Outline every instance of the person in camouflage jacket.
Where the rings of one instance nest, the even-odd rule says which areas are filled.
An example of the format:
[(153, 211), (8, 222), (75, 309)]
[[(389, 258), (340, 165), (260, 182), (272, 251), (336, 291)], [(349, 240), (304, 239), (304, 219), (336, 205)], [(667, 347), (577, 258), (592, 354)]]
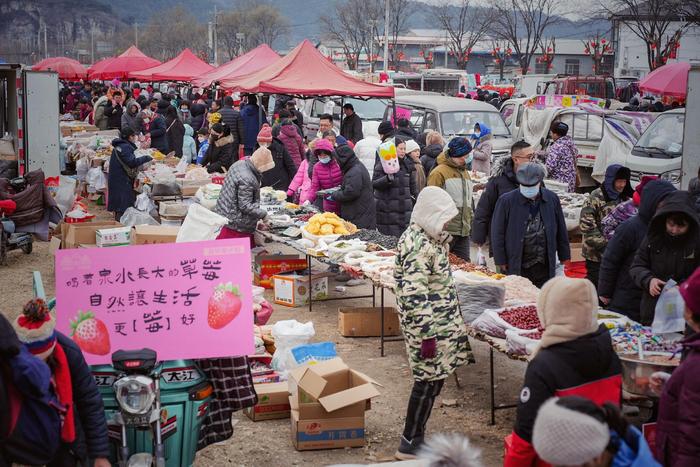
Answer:
[(630, 169), (614, 163), (607, 168), (603, 185), (592, 192), (584, 203), (581, 213), (579, 226), (583, 236), (582, 254), (586, 261), (587, 278), (597, 287), (600, 264), (608, 241), (604, 235), (602, 221), (612, 212), (615, 207), (631, 198), (634, 193), (630, 184)]
[(473, 360), (467, 336), (465, 324), (460, 312), (457, 296), (448, 258), (448, 244), (451, 236), (444, 231), (446, 224), (458, 214), (458, 210), (448, 193), (440, 188), (428, 186), (420, 193), (412, 214), (410, 225), (399, 239), (395, 273), (397, 301), (401, 326), (405, 339), (407, 352), (414, 382), (408, 405), (404, 431), (396, 457), (400, 459), (411, 459), (423, 441), (426, 426), (435, 399), (439, 394), (446, 378), (460, 366)]

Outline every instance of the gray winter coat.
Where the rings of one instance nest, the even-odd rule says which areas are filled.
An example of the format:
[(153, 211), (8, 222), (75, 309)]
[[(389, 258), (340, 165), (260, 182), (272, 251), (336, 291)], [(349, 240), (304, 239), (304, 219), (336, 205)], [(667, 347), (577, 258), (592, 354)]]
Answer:
[(226, 176), (219, 198), (213, 211), (225, 217), (230, 221), (227, 227), (235, 231), (245, 233), (254, 233), (258, 221), (266, 216), (266, 211), (260, 208), (260, 191), (262, 175), (255, 167), (251, 161), (247, 159), (238, 161), (231, 166)]

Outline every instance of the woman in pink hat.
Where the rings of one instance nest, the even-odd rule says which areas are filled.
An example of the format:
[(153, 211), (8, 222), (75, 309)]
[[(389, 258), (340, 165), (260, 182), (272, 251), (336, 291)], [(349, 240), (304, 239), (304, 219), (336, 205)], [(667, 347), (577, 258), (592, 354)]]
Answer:
[[(334, 148), (328, 140), (321, 139), (316, 142), (314, 149), (314, 154), (317, 158), (319, 162), (314, 165), (312, 175), (310, 191), (309, 195), (311, 200), (315, 200), (318, 191), (333, 188), (340, 187), (343, 178), (341, 169), (336, 160)], [(340, 207), (338, 203), (324, 198), (323, 203), (323, 210), (326, 212), (333, 212), (340, 215)]]

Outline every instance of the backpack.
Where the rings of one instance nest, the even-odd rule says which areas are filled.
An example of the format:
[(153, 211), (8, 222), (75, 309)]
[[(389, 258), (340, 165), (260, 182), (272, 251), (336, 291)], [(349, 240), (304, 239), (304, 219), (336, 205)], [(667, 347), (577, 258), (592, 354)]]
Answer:
[[(32, 391), (14, 384), (13, 371), (30, 358), (37, 358), (24, 351), (11, 359), (0, 361), (0, 407), (9, 407), (0, 414), (0, 465), (6, 462), (10, 464), (45, 465), (53, 460), (61, 444), (61, 406), (53, 393), (39, 394), (38, 390)], [(37, 362), (29, 362), (30, 366)]]

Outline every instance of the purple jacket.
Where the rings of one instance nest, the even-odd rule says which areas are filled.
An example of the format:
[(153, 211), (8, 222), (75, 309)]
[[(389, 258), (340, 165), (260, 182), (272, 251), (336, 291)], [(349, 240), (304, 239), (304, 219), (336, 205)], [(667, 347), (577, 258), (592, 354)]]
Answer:
[(602, 231), (605, 238), (608, 242), (612, 238), (617, 227), (625, 221), (638, 214), (638, 207), (634, 204), (633, 200), (628, 200), (618, 205), (606, 216), (601, 220)]
[(659, 404), (659, 413), (657, 421), (656, 448), (656, 457), (663, 465), (671, 467), (686, 467), (697, 466), (700, 458), (700, 395), (700, 333), (696, 333), (683, 341), (684, 348), (688, 353), (685, 359), (666, 383)]
[(290, 156), (294, 160), (295, 166), (299, 168), (303, 159), (304, 149), (303, 140), (299, 134), (297, 125), (292, 124), (286, 124), (281, 126), (280, 135), (277, 137), (281, 140)]
[(552, 179), (568, 185), (568, 192), (574, 192), (576, 181), (576, 166), (578, 151), (572, 138), (568, 136), (563, 136), (555, 141), (549, 148), (546, 159), (546, 165), (550, 179)]
[[(310, 190), (310, 199), (315, 201), (317, 191), (341, 186), (343, 177), (342, 172), (336, 160), (332, 159), (330, 163), (326, 164), (319, 162), (314, 165)], [(334, 212), (339, 215), (340, 209), (339, 203), (323, 199), (323, 210), (327, 212)]]

